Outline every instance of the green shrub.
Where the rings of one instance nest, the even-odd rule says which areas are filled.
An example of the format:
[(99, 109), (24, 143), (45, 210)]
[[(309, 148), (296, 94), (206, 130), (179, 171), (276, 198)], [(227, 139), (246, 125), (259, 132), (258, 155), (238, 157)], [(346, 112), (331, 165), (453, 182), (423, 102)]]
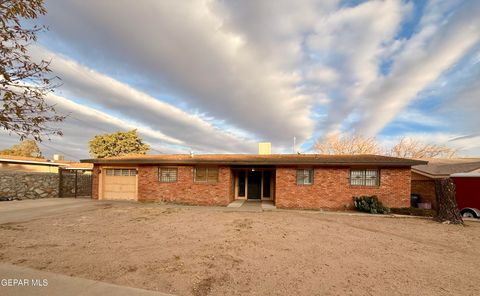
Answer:
[(361, 196), (359, 197), (353, 197), (353, 203), (355, 207), (358, 211), (366, 212), (374, 214), (388, 214), (390, 211), (390, 209), (386, 207), (380, 202), (376, 196)]
[(415, 208), (409, 207), (411, 208), (391, 208), (391, 212), (394, 214), (405, 215), (420, 216), (431, 217), (435, 217), (436, 215), (436, 211), (432, 209), (427, 209)]

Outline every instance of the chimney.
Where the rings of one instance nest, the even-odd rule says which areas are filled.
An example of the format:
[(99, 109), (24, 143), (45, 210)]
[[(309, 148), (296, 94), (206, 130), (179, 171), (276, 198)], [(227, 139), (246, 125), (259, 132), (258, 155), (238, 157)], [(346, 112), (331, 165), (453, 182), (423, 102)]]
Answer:
[(269, 142), (262, 142), (258, 144), (258, 154), (261, 155), (270, 155), (271, 153), (271, 143)]
[(54, 154), (53, 156), (53, 160), (56, 161), (64, 161), (64, 155), (58, 154)]

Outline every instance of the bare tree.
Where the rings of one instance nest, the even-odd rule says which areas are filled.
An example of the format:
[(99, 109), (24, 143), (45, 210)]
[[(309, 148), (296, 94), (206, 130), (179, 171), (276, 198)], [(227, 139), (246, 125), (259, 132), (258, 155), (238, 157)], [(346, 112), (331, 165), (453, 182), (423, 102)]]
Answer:
[(371, 137), (365, 137), (358, 135), (350, 135), (352, 136), (345, 135), (341, 136), (337, 135), (332, 135), (334, 136), (329, 136), (322, 140), (318, 140), (315, 145), (316, 151), (321, 154), (380, 154), (381, 150), (375, 138)]
[(45, 98), (59, 83), (58, 77), (52, 76), (49, 66), (50, 62), (43, 60), (39, 62), (33, 62), (28, 52), (28, 46), (37, 40), (37, 33), (47, 28), (35, 25), (31, 28), (24, 28), (25, 20), (31, 20), (45, 14), (46, 10), (43, 4), (43, 0), (0, 0), (0, 127), (10, 132), (16, 133), (22, 140), (30, 136), (36, 140), (41, 140), (42, 136), (62, 135), (61, 130), (50, 127), (48, 123), (63, 121), (64, 117), (59, 115), (54, 108), (46, 103)]
[(456, 156), (458, 150), (450, 147), (446, 146), (424, 143), (420, 141), (409, 138), (401, 138), (399, 142), (394, 146), (392, 148), (389, 154), (394, 157), (413, 158), (451, 158)]

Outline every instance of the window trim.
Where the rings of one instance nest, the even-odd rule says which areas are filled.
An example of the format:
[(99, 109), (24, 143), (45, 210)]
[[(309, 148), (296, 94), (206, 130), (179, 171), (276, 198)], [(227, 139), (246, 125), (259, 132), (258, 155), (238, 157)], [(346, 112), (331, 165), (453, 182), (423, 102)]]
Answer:
[[(158, 181), (161, 183), (177, 183), (178, 181), (178, 167), (174, 167), (160, 166), (158, 169)], [(175, 180), (173, 181), (168, 181), (162, 180), (162, 170), (175, 170)]]
[[(381, 172), (380, 168), (350, 168), (349, 173), (349, 178), (348, 176), (349, 182), (349, 186), (354, 187), (359, 187), (376, 188), (380, 187), (381, 183)], [(362, 171), (363, 173), (362, 180), (362, 184), (352, 184), (352, 172), (355, 171)], [(372, 185), (366, 185), (367, 181), (366, 174), (367, 171), (376, 171), (376, 184)]]
[[(297, 168), (296, 171), (296, 185), (303, 186), (310, 186), (314, 184), (314, 172), (315, 172), (314, 168)], [(306, 170), (307, 171), (311, 173), (308, 174), (311, 174), (311, 182), (309, 183), (305, 183), (305, 179), (307, 179), (307, 175), (305, 175)], [(299, 183), (299, 172), (302, 171), (303, 171), (304, 176), (303, 181), (304, 181), (303, 183)]]
[[(133, 177), (138, 175), (138, 169), (136, 168), (125, 168), (111, 167), (107, 167), (103, 169), (105, 170), (105, 176), (110, 177)], [(128, 174), (124, 174), (124, 171), (128, 171)], [(132, 171), (134, 171), (134, 173), (132, 176)], [(108, 173), (111, 172), (111, 174)], [(118, 172), (118, 174), (115, 173)]]
[[(215, 184), (219, 182), (219, 171), (220, 171), (219, 167), (215, 166), (195, 166), (193, 172), (193, 179), (194, 183), (203, 184)], [(197, 180), (197, 169), (205, 169), (205, 180)], [(209, 177), (209, 169), (213, 169), (217, 171), (216, 178), (217, 179), (213, 181), (209, 180), (208, 175)]]

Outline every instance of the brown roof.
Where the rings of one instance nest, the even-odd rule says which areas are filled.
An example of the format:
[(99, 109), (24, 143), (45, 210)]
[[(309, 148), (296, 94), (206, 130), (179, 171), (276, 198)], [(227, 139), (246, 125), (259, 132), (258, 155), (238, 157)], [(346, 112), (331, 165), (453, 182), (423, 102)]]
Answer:
[(47, 165), (52, 166), (60, 166), (71, 169), (83, 169), (87, 170), (89, 169), (93, 169), (93, 163), (84, 163), (69, 161), (50, 161), (44, 158), (39, 158), (27, 157), (7, 155), (0, 155), (0, 162), (11, 162), (29, 164)]
[(48, 160), (43, 158), (25, 157), (20, 156), (4, 155), (0, 155), (0, 162), (16, 163), (31, 164), (41, 165), (54, 166), (60, 166), (60, 164), (55, 163), (51, 162)]
[(455, 173), (464, 173), (480, 169), (480, 158), (457, 158), (453, 159), (428, 159), (428, 164), (412, 166), (413, 171), (426, 176), (434, 178), (440, 178), (447, 177)]
[(428, 163), (423, 161), (375, 155), (333, 155), (311, 154), (275, 154), (267, 155), (245, 154), (205, 154), (201, 155), (177, 154), (164, 155), (135, 155), (97, 159), (91, 159), (81, 160), (81, 162), (100, 164), (214, 164), (237, 165), (300, 165), (304, 164), (309, 165), (367, 165), (410, 166)]
[(5, 155), (0, 155), (0, 159), (16, 160), (27, 161), (43, 162), (47, 162), (48, 160), (43, 158), (25, 157), (21, 156)]

